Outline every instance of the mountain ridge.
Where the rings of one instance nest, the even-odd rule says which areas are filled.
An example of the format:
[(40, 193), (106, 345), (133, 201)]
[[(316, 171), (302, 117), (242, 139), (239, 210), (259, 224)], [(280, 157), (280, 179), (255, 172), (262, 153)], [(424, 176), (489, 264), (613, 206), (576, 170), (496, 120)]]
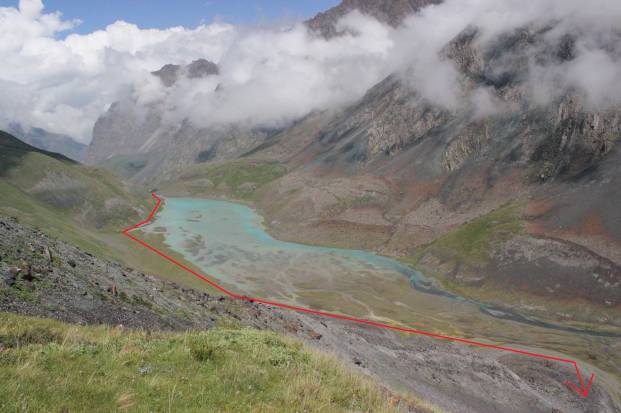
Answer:
[(79, 162), (85, 159), (88, 145), (83, 144), (68, 136), (59, 134), (51, 133), (41, 128), (34, 128), (26, 129), (18, 124), (12, 124), (6, 129), (13, 135), (18, 137), (23, 141), (40, 149), (55, 153), (60, 153), (69, 158)]
[(340, 4), (324, 12), (320, 12), (315, 16), (305, 22), (310, 29), (315, 32), (326, 38), (332, 38), (339, 34), (336, 25), (341, 18), (352, 11), (356, 10), (366, 15), (373, 17), (382, 23), (387, 24), (393, 27), (398, 27), (408, 17), (427, 6), (442, 3), (443, 0), (343, 0)]

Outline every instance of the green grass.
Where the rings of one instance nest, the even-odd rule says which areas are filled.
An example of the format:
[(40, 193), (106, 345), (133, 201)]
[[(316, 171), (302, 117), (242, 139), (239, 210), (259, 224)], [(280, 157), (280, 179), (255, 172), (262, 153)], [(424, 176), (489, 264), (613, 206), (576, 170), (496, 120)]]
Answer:
[(444, 256), (449, 255), (452, 259), (472, 264), (485, 264), (496, 245), (502, 243), (522, 230), (522, 222), (519, 216), (519, 206), (515, 204), (509, 204), (483, 216), (479, 217), (440, 237), (428, 247), (421, 249), (439, 253)]
[[(29, 198), (28, 203), (35, 204), (70, 217), (82, 224), (98, 228), (121, 225), (137, 215), (134, 208), (146, 209), (147, 193), (128, 186), (112, 174), (101, 169), (74, 164), (69, 164), (39, 153), (32, 152), (24, 155), (18, 164), (5, 173), (0, 180), (18, 190)], [(3, 197), (3, 203), (15, 207), (10, 193)]]
[[(70, 163), (59, 165), (58, 161), (37, 153), (25, 155), (5, 176), (0, 176), (0, 215), (13, 216), (26, 225), (39, 228), (45, 233), (74, 245), (100, 258), (119, 262), (147, 273), (156, 274), (168, 279), (180, 282), (187, 286), (207, 291), (213, 293), (213, 289), (209, 289), (207, 284), (163, 260), (119, 233), (125, 227), (145, 218), (152, 207), (153, 201), (145, 192), (139, 191), (135, 193), (126, 190), (123, 183), (106, 171)], [(89, 187), (77, 206), (63, 207), (32, 194), (29, 189), (44, 178), (46, 170), (54, 175), (63, 174), (74, 177)], [(118, 210), (105, 208), (106, 199), (125, 199), (130, 208)], [(98, 210), (97, 215), (104, 218), (100, 219), (101, 226), (91, 224), (82, 210)], [(150, 239), (158, 248), (167, 249), (163, 244)], [(42, 168), (35, 172), (37, 162)], [(174, 257), (185, 262), (180, 256)]]
[(119, 411), (198, 412), (340, 412), (396, 412), (395, 404), (408, 404), (423, 412), (438, 411), (415, 401), (389, 395), (370, 380), (354, 373), (330, 356), (319, 354), (296, 341), (277, 334), (251, 329), (216, 329), (206, 332), (168, 333), (151, 333), (106, 327), (84, 327), (72, 326), (53, 321), (0, 313), (0, 412), (74, 411), (103, 412)]
[(193, 195), (203, 195), (220, 194), (239, 199), (249, 199), (258, 193), (262, 187), (287, 173), (286, 167), (282, 164), (233, 161), (224, 163), (194, 166), (185, 171), (176, 182), (164, 186), (164, 191), (171, 190), (176, 193), (181, 189)]
[(148, 163), (148, 154), (133, 154), (131, 155), (118, 155), (106, 160), (99, 164), (101, 166), (116, 173), (125, 179), (129, 179), (141, 171)]

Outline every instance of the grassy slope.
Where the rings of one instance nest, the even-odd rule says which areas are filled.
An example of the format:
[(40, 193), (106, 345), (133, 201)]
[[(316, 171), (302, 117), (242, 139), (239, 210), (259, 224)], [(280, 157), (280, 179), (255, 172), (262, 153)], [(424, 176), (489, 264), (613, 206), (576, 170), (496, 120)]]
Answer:
[(426, 248), (421, 248), (419, 255), (428, 252), (436, 253), (444, 258), (448, 258), (456, 262), (462, 262), (475, 267), (485, 266), (495, 247), (518, 233), (522, 231), (522, 223), (519, 217), (519, 207), (514, 204), (509, 204), (488, 214), (475, 219), (440, 237)]
[(120, 234), (121, 229), (145, 218), (152, 207), (152, 200), (146, 191), (127, 185), (108, 171), (78, 164), (60, 155), (38, 150), (0, 131), (0, 214), (14, 216), (27, 225), (39, 228), (50, 235), (73, 244), (101, 258), (117, 261), (140, 270), (185, 283), (189, 286), (205, 290), (207, 285), (189, 277), (187, 273), (157, 258), (150, 252)]
[[(18, 164), (9, 169), (0, 179), (5, 184), (4, 188), (8, 191), (7, 184), (14, 190), (7, 195), (14, 197), (21, 191), (21, 206), (31, 211), (39, 207), (62, 215), (86, 226), (98, 229), (116, 228), (140, 216), (148, 210), (148, 197), (146, 192), (125, 186), (123, 182), (111, 174), (103, 170), (76, 164), (69, 164), (40, 153), (31, 152), (24, 155)], [(2, 206), (10, 207), (15, 204), (11, 198), (3, 197)]]
[(478, 275), (484, 274), (485, 268), (495, 248), (523, 230), (523, 223), (519, 215), (519, 205), (510, 204), (475, 219), (440, 237), (428, 246), (419, 248), (414, 256), (399, 258), (404, 262), (439, 280), (444, 288), (457, 294), (483, 302), (501, 306), (513, 306), (524, 312), (523, 303), (529, 304), (529, 313), (542, 318), (550, 318), (550, 314), (572, 314), (573, 321), (555, 319), (551, 320), (568, 325), (599, 330), (608, 330), (605, 325), (585, 320), (606, 320), (615, 314), (614, 310), (596, 306), (591, 303), (575, 300), (555, 300), (548, 297), (531, 294), (521, 290), (515, 290), (508, 285), (496, 282), (492, 277), (486, 277), (483, 283), (473, 285), (451, 278), (433, 266), (422, 264), (423, 258), (429, 255), (440, 258), (446, 268), (456, 268), (456, 266)]
[(495, 248), (503, 242), (522, 231), (523, 224), (519, 216), (519, 207), (515, 204), (508, 204), (503, 207), (470, 221), (440, 237), (429, 245), (419, 248), (413, 256), (398, 258), (403, 262), (423, 271), (425, 274), (433, 276), (440, 281), (444, 288), (457, 294), (484, 302), (498, 304), (519, 302), (524, 297), (523, 293), (515, 293), (505, 288), (499, 289), (490, 279), (481, 285), (472, 286), (454, 280), (434, 267), (422, 264), (423, 259), (428, 256), (438, 257), (445, 262), (445, 266), (452, 269), (460, 265), (476, 273), (485, 267)]
[(188, 168), (176, 179), (171, 183), (163, 185), (162, 190), (169, 194), (189, 194), (195, 196), (226, 196), (233, 199), (249, 200), (260, 194), (262, 189), (269, 183), (282, 176), (286, 173), (286, 167), (280, 164), (249, 161), (232, 161), (213, 164), (192, 166)]
[(136, 188), (127, 186), (119, 178), (104, 170), (81, 165), (58, 155), (39, 150), (26, 144), (7, 134), (0, 131), (0, 213), (15, 216), (31, 225), (37, 226), (57, 236), (61, 235), (77, 245), (96, 253), (101, 253), (94, 233), (102, 231), (114, 231), (144, 216), (149, 210), (147, 193)]
[(294, 340), (272, 333), (249, 329), (217, 329), (207, 332), (169, 333), (150, 333), (106, 327), (82, 327), (66, 325), (55, 321), (24, 317), (0, 313), (0, 411), (183, 411), (270, 412), (291, 411), (318, 412), (359, 411), (387, 412), (396, 411), (394, 404), (407, 403), (417, 411), (430, 412), (435, 410), (406, 400), (389, 396), (372, 382), (350, 371), (332, 357), (318, 354)]

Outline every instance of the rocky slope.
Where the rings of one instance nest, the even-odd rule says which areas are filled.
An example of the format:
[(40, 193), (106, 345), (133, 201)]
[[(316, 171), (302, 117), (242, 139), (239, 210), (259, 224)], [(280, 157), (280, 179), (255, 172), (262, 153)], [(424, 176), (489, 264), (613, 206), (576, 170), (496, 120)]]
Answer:
[(219, 68), (215, 63), (202, 59), (198, 59), (183, 67), (179, 65), (175, 65), (169, 64), (164, 66), (159, 70), (151, 73), (155, 76), (159, 78), (164, 86), (169, 87), (173, 86), (178, 81), (181, 76), (190, 79), (196, 79), (219, 74)]
[[(146, 160), (154, 157), (158, 163), (172, 145), (177, 145), (179, 139), (183, 139), (187, 137), (187, 141), (198, 140), (197, 136), (204, 137), (205, 131), (200, 131), (190, 125), (167, 125), (162, 122), (162, 108), (163, 102), (156, 102), (149, 105), (145, 108), (139, 107), (133, 97), (129, 96), (124, 99), (113, 104), (103, 116), (94, 124), (93, 140), (89, 146), (86, 160), (90, 163), (99, 163), (115, 157), (121, 157), (120, 162), (129, 162), (122, 158), (123, 154), (137, 159), (131, 163), (127, 171), (136, 173), (146, 166)], [(166, 65), (159, 70), (151, 73), (167, 88), (172, 88), (180, 78), (195, 79), (219, 74), (218, 66), (213, 63), (203, 59), (199, 59), (183, 67), (178, 65)]]
[(429, 5), (442, 3), (442, 0), (344, 0), (338, 5), (324, 12), (318, 14), (307, 22), (308, 27), (315, 32), (327, 38), (333, 37), (339, 34), (335, 25), (340, 19), (353, 10), (357, 10), (366, 15), (372, 16), (380, 22), (388, 24), (393, 27), (397, 27), (409, 16), (424, 7)]
[[(187, 121), (177, 122), (164, 122), (162, 118), (166, 102), (159, 100), (144, 107), (137, 104), (134, 97), (130, 96), (113, 104), (96, 122), (93, 131), (93, 140), (88, 147), (86, 162), (100, 164), (136, 182), (150, 181), (154, 177), (186, 165), (222, 159), (234, 158), (257, 146), (273, 132), (269, 130), (251, 129), (237, 125), (224, 125), (207, 128), (200, 128)], [(159, 79), (166, 88), (173, 88), (179, 79), (194, 79), (217, 75), (219, 71), (218, 66), (204, 59), (199, 59), (183, 67), (176, 65), (167, 65), (151, 74)]]
[(361, 12), (393, 27), (397, 27), (409, 16), (426, 6), (433, 4), (439, 4), (443, 0), (344, 0), (338, 5), (324, 12), (318, 14), (307, 22), (309, 28), (315, 32), (327, 38), (333, 37), (339, 34), (335, 25), (345, 15), (353, 10), (357, 10)]
[[(489, 351), (479, 351), (416, 336), (406, 337), (376, 329), (330, 319), (306, 316), (247, 302), (240, 302), (195, 291), (90, 255), (73, 246), (21, 225), (13, 219), (0, 218), (0, 310), (52, 318), (82, 324), (106, 324), (155, 330), (209, 329), (215, 326), (246, 326), (293, 335), (319, 349), (334, 353), (354, 367), (388, 384), (391, 388), (411, 392), (451, 412), (548, 412), (554, 410), (572, 412), (614, 412), (619, 407), (608, 393), (614, 381), (608, 381), (606, 373), (598, 372), (598, 383), (588, 399), (582, 399), (562, 384), (564, 379), (573, 377), (574, 371), (561, 365), (539, 362)], [(404, 411), (427, 412), (432, 410), (415, 403), (403, 403)]]

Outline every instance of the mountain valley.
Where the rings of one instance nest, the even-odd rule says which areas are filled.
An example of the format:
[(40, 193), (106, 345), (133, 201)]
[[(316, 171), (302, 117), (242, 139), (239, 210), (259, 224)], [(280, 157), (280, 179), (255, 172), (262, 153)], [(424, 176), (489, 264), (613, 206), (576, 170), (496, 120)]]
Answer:
[(621, 76), (621, 8), (609, 0), (587, 7), (573, 1), (549, 0), (527, 5), (511, 0), (345, 0), (317, 14), (247, 25), (213, 15), (213, 23), (148, 30), (120, 19), (103, 29), (83, 35), (61, 12), (45, 12), (40, 0), (22, 0), (17, 7), (0, 7), (0, 19), (19, 48), (0, 47), (8, 63), (0, 72), (9, 100), (0, 97), (0, 383), (0, 411), (235, 411), (479, 413), (506, 412), (620, 412), (621, 408), (621, 105), (617, 91)]

